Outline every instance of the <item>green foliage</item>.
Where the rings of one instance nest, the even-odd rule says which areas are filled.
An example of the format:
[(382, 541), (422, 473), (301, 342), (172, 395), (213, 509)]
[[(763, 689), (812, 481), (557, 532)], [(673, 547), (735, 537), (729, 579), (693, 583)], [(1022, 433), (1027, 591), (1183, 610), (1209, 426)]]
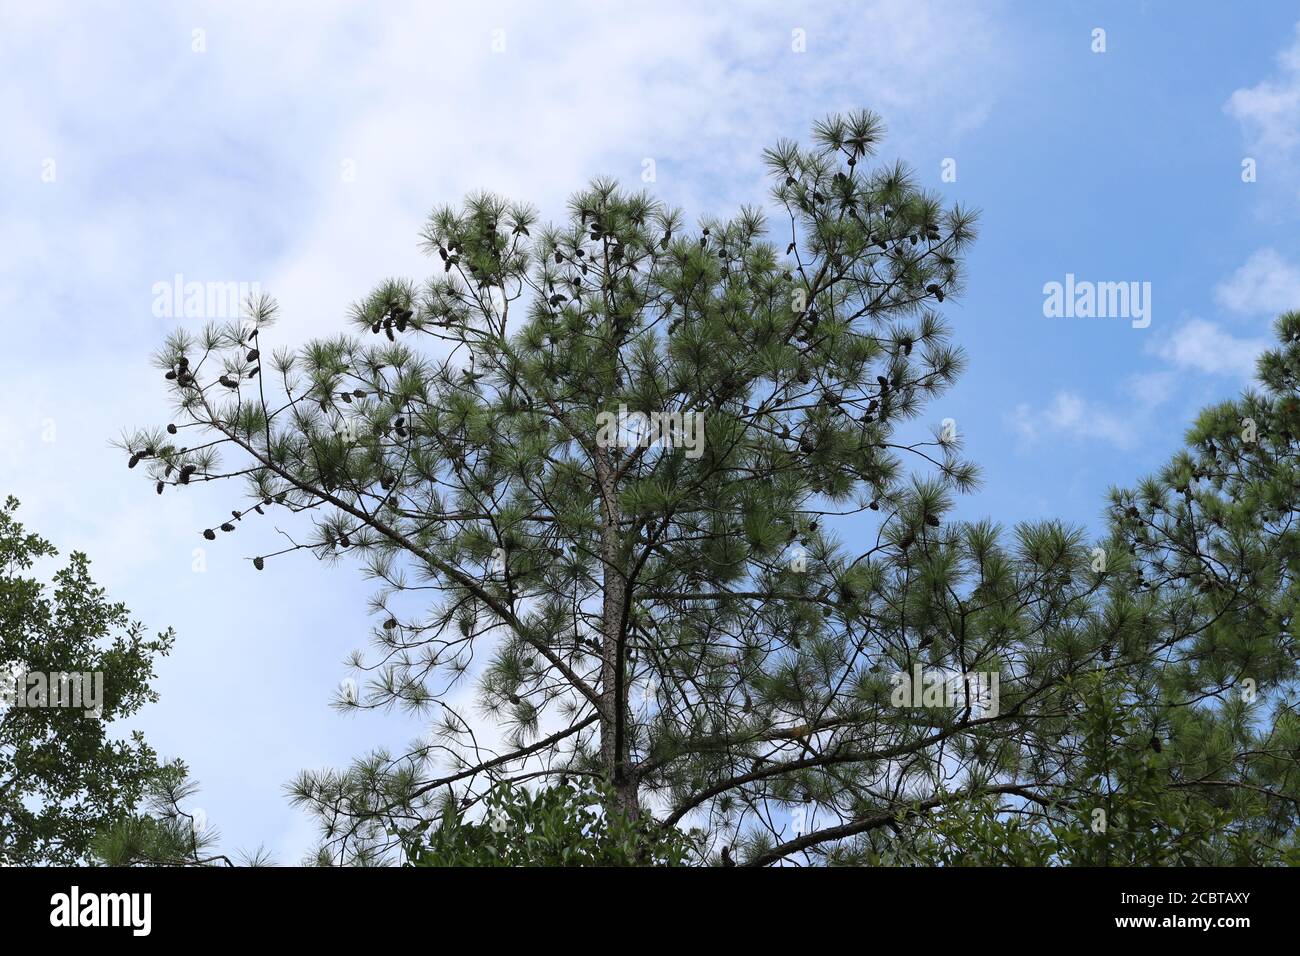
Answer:
[[(904, 166), (865, 168), (882, 132), (878, 118), (865, 111), (818, 123), (810, 149), (785, 141), (765, 153), (781, 222), (772, 230), (757, 208), (690, 228), (681, 212), (600, 179), (571, 199), (565, 222), (543, 226), (532, 207), (483, 193), (431, 214), (422, 240), (441, 268), (426, 283), (387, 280), (351, 310), (356, 335), (316, 340), (294, 352), (270, 350), (274, 302), (250, 302), (255, 326), (174, 332), (157, 357), (178, 410), (173, 426), (127, 436), (122, 446), (145, 465), (159, 492), (229, 476), (248, 481), (251, 500), (229, 529), (277, 508), (315, 515), (315, 535), (304, 546), (323, 559), (356, 558), (380, 584), (376, 665), (364, 693), (338, 705), (439, 711), (435, 732), (402, 754), (371, 754), (342, 774), (304, 774), (293, 796), (319, 813), (334, 860), (382, 859), (384, 848), (358, 836), (371, 823), (436, 818), (442, 788), (478, 796), (489, 764), (544, 762), (542, 774), (599, 773), (626, 814), (639, 814), (642, 794), (690, 810), (798, 722), (818, 722), (857, 705), (845, 696), (876, 571), (839, 555), (824, 516), (856, 513), (889, 516), (892, 535), (917, 539), (975, 474), (952, 439), (895, 434), (953, 381), (964, 361), (934, 307), (961, 290), (961, 257), (974, 235), (972, 215), (920, 190)], [(610, 441), (600, 416), (622, 410), (702, 419), (702, 446)], [(445, 706), (446, 694), (474, 663), (480, 706), (504, 734), (503, 751), (485, 758), (465, 718)], [(903, 455), (935, 474), (914, 492), (900, 482)], [(433, 757), (448, 754), (474, 772), (436, 777)], [(808, 574), (788, 572), (796, 540), (813, 554)], [(657, 689), (635, 713), (632, 687)], [(258, 556), (255, 567), (270, 571), (280, 554)], [(182, 427), (204, 438), (175, 439)]]
[[(143, 809), (113, 823), (96, 834), (90, 845), (91, 860), (97, 865), (121, 867), (163, 866), (168, 867), (233, 866), (232, 858), (214, 849), (221, 837), (200, 809), (187, 810), (184, 806), (191, 806), (199, 785), (190, 779), (183, 763), (178, 761), (162, 766), (150, 780)], [(261, 866), (270, 864), (270, 858), (260, 849), (254, 853), (239, 855), (239, 864), (246, 866)]]
[[(1003, 676), (1002, 717), (954, 736), (947, 766), (966, 786), (956, 793), (940, 783), (886, 825), (867, 818), (861, 835), (827, 855), (834, 862), (889, 862), (1126, 865), (1259, 865), (1300, 863), (1300, 723), (1295, 708), (1300, 649), (1293, 634), (1297, 593), (1297, 436), (1300, 432), (1296, 385), (1300, 377), (1300, 312), (1279, 317), (1276, 347), (1260, 357), (1259, 378), (1265, 389), (1205, 410), (1187, 436), (1187, 447), (1154, 477), (1110, 496), (1109, 535), (1098, 550), (1085, 549), (1082, 537), (1050, 524), (1019, 529), (1019, 552), (1003, 553), (991, 528), (971, 528), (915, 571), (944, 585), (946, 597), (926, 588), (905, 609), (910, 621), (960, 621), (961, 627), (939, 626), (935, 647), (951, 635), (987, 641), (1002, 661), (1018, 661), (1018, 674)], [(962, 596), (952, 585), (979, 568), (978, 582)]]
[(949, 866), (1047, 866), (1054, 865), (1119, 866), (1167, 866), (1211, 864), (1257, 865), (1269, 859), (1263, 849), (1233, 835), (1233, 814), (1180, 790), (1170, 770), (1174, 760), (1153, 749), (1149, 730), (1129, 707), (1132, 697), (1116, 689), (1101, 670), (1070, 681), (1066, 690), (1079, 702), (1078, 729), (1084, 745), (1073, 798), (1059, 791), (1058, 802), (1043, 806), (1020, 800), (1012, 812), (993, 799), (955, 800), (938, 808), (927, 825), (899, 835), (890, 861)]
[(102, 674), (103, 703), (99, 716), (87, 716), (85, 708), (61, 706), (11, 706), (0, 709), (0, 865), (72, 864), (84, 861), (93, 833), (129, 812), (157, 769), (155, 755), (137, 731), (124, 740), (109, 736), (110, 725), (158, 698), (150, 688), (155, 657), (167, 654), (174, 640), (171, 631), (147, 639), (142, 625), (131, 621), (124, 605), (109, 603), (91, 580), (87, 556), (74, 552), (49, 585), (27, 573), (36, 562), (56, 556), (55, 547), (14, 520), (18, 502), (10, 496), (0, 510), (0, 671), (42, 674)]
[(424, 840), (406, 844), (407, 861), (416, 866), (681, 866), (692, 862), (696, 851), (687, 838), (677, 830), (663, 830), (645, 821), (634, 820), (617, 808), (606, 810), (611, 795), (591, 783), (576, 784), (565, 779), (536, 793), (504, 782), (482, 800), (483, 818), (473, 822), (459, 805), (449, 805)]
[[(240, 479), (250, 497), (225, 534), (275, 511), (312, 520), (300, 544), (254, 561), (267, 574), (291, 551), (357, 561), (378, 586), (373, 657), (352, 660), (369, 682), (340, 709), (405, 707), (434, 726), (401, 752), (375, 751), (342, 771), (301, 774), (291, 794), (320, 817), (322, 863), (377, 863), (393, 858), (408, 837), (493, 794), (502, 773), (550, 789), (562, 775), (600, 778), (604, 809), (671, 835), (681, 825), (701, 830), (700, 860), (751, 863), (956, 861), (969, 834), (1026, 861), (1284, 861), (1294, 851), (1297, 816), (1294, 605), (1298, 315), (1280, 320), (1281, 348), (1260, 362), (1264, 393), (1206, 411), (1171, 466), (1136, 489), (1113, 492), (1100, 561), (1085, 531), (1049, 521), (1012, 528), (948, 520), (954, 498), (977, 481), (954, 432), (918, 421), (965, 363), (937, 309), (959, 290), (975, 217), (922, 191), (901, 164), (866, 168), (883, 131), (864, 111), (818, 123), (810, 148), (786, 141), (767, 151), (775, 226), (756, 208), (689, 226), (681, 212), (600, 179), (573, 197), (562, 223), (543, 225), (532, 207), (482, 193), (432, 213), (421, 237), (436, 271), (425, 283), (389, 279), (352, 307), (354, 333), (271, 352), (274, 302), (251, 302), (255, 326), (174, 332), (156, 358), (176, 405), (172, 428), (139, 431), (122, 442), (164, 494), (198, 480)], [(996, 714), (966, 696), (944, 706), (895, 706), (891, 681), (918, 668), (946, 674), (995, 674), (1001, 683)], [(612, 440), (609, 415), (701, 416), (703, 444)], [(491, 739), (450, 700), (470, 680)], [(1078, 827), (1098, 805), (1111, 815), (1106, 841)], [(470, 848), (487, 839), (455, 817)]]

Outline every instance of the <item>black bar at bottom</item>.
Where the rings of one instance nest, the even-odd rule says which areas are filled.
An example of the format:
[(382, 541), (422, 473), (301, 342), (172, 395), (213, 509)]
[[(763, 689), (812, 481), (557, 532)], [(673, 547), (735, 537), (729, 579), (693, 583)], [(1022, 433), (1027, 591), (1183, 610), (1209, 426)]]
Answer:
[(406, 938), (435, 945), (443, 933), (459, 933), (469, 923), (540, 940), (619, 923), (633, 933), (648, 931), (671, 946), (675, 929), (716, 921), (730, 940), (763, 934), (779, 924), (868, 939), (897, 926), (933, 939), (1015, 939), (1017, 933), (1050, 933), (1056, 941), (1110, 937), (1189, 936), (1227, 942), (1261, 929), (1290, 934), (1295, 925), (1296, 869), (895, 869), (665, 870), (179, 869), (0, 869), (0, 919), (11, 941), (37, 934), (176, 940), (291, 939), (295, 942), (398, 941)]

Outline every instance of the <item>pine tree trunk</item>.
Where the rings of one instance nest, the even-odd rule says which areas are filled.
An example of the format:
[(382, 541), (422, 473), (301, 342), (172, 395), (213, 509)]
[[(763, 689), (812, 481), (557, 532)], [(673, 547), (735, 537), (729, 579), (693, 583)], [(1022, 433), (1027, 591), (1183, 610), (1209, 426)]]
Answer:
[(601, 752), (608, 779), (613, 783), (618, 808), (634, 819), (639, 816), (638, 787), (635, 779), (626, 766), (628, 748), (625, 722), (629, 693), (623, 665), (626, 656), (624, 651), (626, 581), (622, 565), (621, 514), (617, 491), (609, 462), (602, 450), (597, 451), (596, 472), (602, 500), (601, 556), (603, 575), (601, 698)]

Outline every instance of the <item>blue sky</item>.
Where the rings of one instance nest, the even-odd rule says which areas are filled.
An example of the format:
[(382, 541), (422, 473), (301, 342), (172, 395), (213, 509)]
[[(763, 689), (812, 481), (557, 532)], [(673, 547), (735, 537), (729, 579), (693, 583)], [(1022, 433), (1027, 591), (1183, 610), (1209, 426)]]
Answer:
[[(108, 445), (125, 426), (166, 423), (168, 408), (148, 356), (174, 322), (152, 314), (157, 281), (257, 282), (282, 304), (277, 344), (341, 330), (347, 305), (385, 277), (427, 275), (416, 234), (429, 208), (481, 187), (529, 200), (557, 218), (567, 193), (598, 173), (639, 183), (644, 159), (655, 159), (654, 191), (696, 217), (767, 199), (759, 152), (780, 137), (804, 137), (812, 121), (834, 110), (873, 107), (890, 128), (881, 159), (905, 158), (931, 189), (984, 211), (964, 297), (944, 307), (971, 362), (962, 382), (927, 413), (928, 421), (952, 416), (985, 481), (959, 513), (1011, 523), (1054, 516), (1095, 527), (1108, 486), (1129, 484), (1168, 458), (1197, 409), (1241, 389), (1276, 311), (1300, 305), (1300, 9), (1294, 4), (1148, 3), (747, 3), (731, 13), (698, 3), (421, 4), (25, 3), (0, 1), (0, 319), (0, 372), (8, 398), (0, 412), (0, 492), (19, 496), (24, 520), (66, 550), (86, 550), (102, 582), (151, 626), (177, 628), (178, 647), (161, 668), (161, 700), (137, 721), (160, 752), (185, 758), (204, 787), (197, 802), (233, 847), (267, 846), (281, 862), (296, 862), (313, 841), (312, 824), (286, 804), (280, 787), (301, 768), (339, 765), (372, 745), (403, 743), (422, 728), (401, 716), (340, 717), (328, 708), (350, 650), (368, 643), (367, 586), (355, 569), (297, 559), (258, 576), (243, 559), (263, 549), (255, 531), (211, 544), (195, 572), (198, 531), (235, 504), (218, 488), (158, 498)], [(1043, 285), (1070, 274), (1084, 281), (1151, 283), (1152, 323), (1043, 316)], [(1256, 182), (1242, 182), (1244, 159), (1255, 160)], [(945, 159), (955, 161), (956, 182), (940, 178)], [(1105, 30), (1105, 52), (1093, 52), (1096, 28)]]

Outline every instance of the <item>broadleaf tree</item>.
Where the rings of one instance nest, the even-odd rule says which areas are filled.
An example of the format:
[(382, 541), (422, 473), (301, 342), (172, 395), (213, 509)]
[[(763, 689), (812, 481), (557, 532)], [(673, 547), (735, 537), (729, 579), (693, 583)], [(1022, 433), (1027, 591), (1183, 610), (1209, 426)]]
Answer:
[(73, 551), (48, 583), (38, 572), (58, 555), (55, 546), (17, 521), (18, 500), (9, 496), (0, 509), (0, 713), (0, 865), (71, 865), (84, 862), (95, 834), (128, 814), (161, 770), (155, 754), (138, 730), (122, 734), (117, 723), (158, 698), (151, 686), (156, 659), (170, 652), (175, 637), (171, 630), (151, 636), (122, 603), (112, 603), (91, 578), (89, 558)]
[(694, 847), (690, 838), (675, 828), (660, 828), (648, 815), (633, 819), (619, 808), (613, 796), (603, 793), (606, 788), (589, 780), (572, 781), (563, 776), (552, 785), (531, 790), (504, 782), (489, 792), (476, 819), (447, 791), (436, 821), (419, 839), (405, 841), (409, 865), (425, 867), (680, 866), (694, 862)]

